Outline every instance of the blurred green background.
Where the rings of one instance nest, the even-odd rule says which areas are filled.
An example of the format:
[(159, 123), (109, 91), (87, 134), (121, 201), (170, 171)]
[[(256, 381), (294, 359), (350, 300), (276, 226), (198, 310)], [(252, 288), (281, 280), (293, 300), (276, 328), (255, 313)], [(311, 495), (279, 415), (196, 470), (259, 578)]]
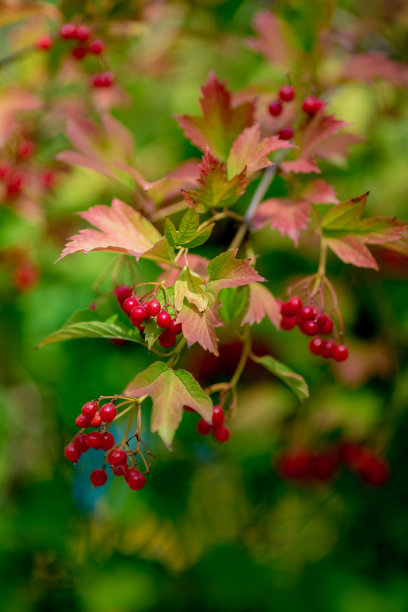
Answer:
[[(144, 612), (160, 610), (229, 610), (238, 612), (312, 609), (316, 612), (405, 612), (408, 608), (408, 490), (407, 347), (408, 325), (407, 259), (378, 252), (382, 272), (359, 270), (330, 257), (328, 273), (338, 292), (350, 348), (357, 356), (352, 369), (332, 368), (311, 358), (301, 334), (278, 334), (270, 324), (256, 326), (260, 342), (308, 380), (312, 398), (299, 409), (293, 395), (276, 380), (248, 367), (240, 385), (238, 412), (228, 444), (222, 446), (196, 435), (194, 415), (186, 413), (170, 454), (156, 437), (145, 433), (145, 441), (157, 457), (144, 492), (134, 493), (112, 478), (103, 490), (93, 490), (87, 481), (96, 457), (88, 452), (74, 469), (62, 452), (74, 429), (73, 420), (84, 402), (100, 394), (113, 395), (147, 364), (146, 354), (136, 346), (117, 346), (105, 340), (83, 340), (34, 349), (40, 340), (63, 324), (73, 310), (86, 307), (94, 297), (93, 284), (112, 258), (110, 254), (75, 255), (54, 265), (64, 239), (81, 223), (71, 215), (97, 203), (108, 203), (117, 192), (115, 184), (87, 170), (71, 169), (42, 203), (44, 214), (35, 219), (23, 217), (7, 205), (0, 208), (1, 271), (0, 276), (0, 391), (2, 451), (0, 461), (0, 609), (10, 612)], [(112, 37), (109, 59), (128, 100), (111, 112), (130, 129), (135, 139), (134, 165), (151, 181), (198, 152), (184, 139), (171, 114), (197, 113), (199, 90), (211, 68), (235, 90), (256, 85), (270, 92), (281, 85), (285, 73), (243, 44), (254, 33), (251, 23), (256, 11), (274, 8), (288, 26), (293, 44), (315, 69), (315, 80), (323, 84), (342, 57), (338, 40), (344, 38), (343, 51), (382, 50), (401, 62), (408, 60), (408, 9), (404, 2), (367, 1), (315, 2), (296, 0), (277, 2), (197, 0), (187, 3), (84, 3), (83, 10), (105, 19), (141, 24), (146, 13), (158, 15), (123, 41)], [(370, 190), (368, 212), (408, 220), (406, 155), (408, 139), (408, 100), (403, 86), (382, 78), (368, 82), (335, 82), (328, 91), (329, 108), (363, 138), (344, 163), (322, 163), (323, 175), (343, 200)], [(385, 487), (371, 489), (346, 472), (326, 487), (300, 487), (281, 479), (273, 468), (274, 459), (293, 433), (294, 425), (307, 440), (330, 440), (342, 433), (379, 445), (391, 463), (392, 475)], [(318, 247), (305, 238), (297, 251), (289, 240), (267, 230), (256, 234), (255, 244), (260, 255), (257, 267), (277, 296), (295, 277), (316, 271)], [(29, 55), (0, 69), (0, 83), (3, 93), (18, 84), (35, 94), (47, 70), (44, 58)], [(214, 370), (225, 381), (233, 368), (234, 340), (224, 335), (225, 349), (217, 363), (195, 348), (185, 359), (185, 367)], [(28, 291), (19, 291), (12, 279), (15, 272), (8, 254), (16, 250), (28, 255), (39, 271), (39, 281)], [(16, 49), (29, 24), (23, 14), (5, 25), (0, 36), (1, 57)], [(65, 95), (86, 96), (84, 84), (54, 73), (47, 81), (51, 100)], [(331, 9), (336, 42), (331, 55), (316, 55), (318, 33)], [(69, 146), (65, 134), (51, 132), (43, 140), (38, 154), (46, 160)], [(229, 238), (221, 226), (207, 254), (217, 252)], [(59, 7), (67, 19), (78, 10), (76, 3), (62, 2)], [(276, 180), (270, 195), (285, 193), (284, 181)]]

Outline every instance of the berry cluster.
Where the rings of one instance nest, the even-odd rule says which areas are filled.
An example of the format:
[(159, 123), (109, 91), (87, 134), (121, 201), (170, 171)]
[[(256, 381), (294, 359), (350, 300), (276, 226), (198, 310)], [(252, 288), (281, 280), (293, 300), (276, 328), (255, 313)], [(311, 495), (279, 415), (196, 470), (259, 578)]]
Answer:
[(321, 482), (330, 482), (338, 475), (341, 465), (358, 475), (364, 483), (374, 487), (383, 485), (388, 481), (390, 474), (389, 465), (385, 458), (375, 453), (367, 447), (348, 442), (342, 442), (337, 446), (332, 446), (320, 451), (312, 451), (305, 449), (299, 449), (283, 452), (277, 460), (277, 469), (284, 478), (306, 484)]
[(140, 332), (144, 332), (143, 322), (148, 319), (155, 319), (158, 327), (164, 329), (158, 338), (160, 345), (165, 348), (172, 348), (176, 342), (176, 337), (182, 333), (182, 323), (176, 323), (176, 319), (171, 316), (166, 310), (162, 308), (158, 299), (154, 297), (139, 300), (133, 293), (131, 288), (122, 286), (115, 289), (115, 293), (120, 304), (123, 310), (127, 315), (134, 326), (138, 328)]
[[(146, 481), (145, 477), (134, 465), (128, 466), (128, 453), (118, 448), (114, 448), (116, 438), (106, 429), (116, 416), (116, 408), (113, 401), (104, 404), (98, 409), (98, 402), (93, 400), (84, 404), (80, 413), (75, 420), (75, 424), (82, 429), (87, 427), (99, 429), (88, 433), (80, 432), (65, 448), (65, 457), (73, 463), (77, 463), (82, 454), (91, 448), (95, 450), (102, 450), (107, 454), (106, 460), (115, 476), (123, 476), (130, 489), (137, 490), (144, 488)], [(107, 481), (108, 475), (105, 469), (94, 469), (90, 476), (90, 480), (94, 487), (103, 486)]]
[[(229, 429), (224, 426), (225, 415), (223, 409), (218, 405), (213, 408), (212, 422), (210, 423), (201, 418), (197, 423), (196, 427), (199, 434), (203, 436), (208, 436), (211, 432), (215, 440), (221, 443), (225, 442), (229, 439), (230, 435)], [(192, 409), (185, 406), (185, 409), (191, 411)]]
[[(313, 305), (307, 305), (303, 306), (301, 300), (297, 295), (285, 302), (281, 303), (281, 311), (282, 317), (281, 324), (281, 328), (288, 331), (294, 329), (297, 325), (301, 332), (309, 336), (325, 336), (331, 334), (333, 330), (333, 320)], [(311, 340), (309, 346), (311, 352), (315, 355), (319, 355), (327, 359), (332, 358), (336, 361), (340, 362), (346, 360), (348, 356), (348, 348), (343, 344), (335, 344), (333, 340), (316, 337)]]
[[(270, 115), (274, 117), (279, 117), (282, 113), (284, 104), (293, 101), (295, 98), (295, 89), (289, 84), (281, 87), (278, 93), (278, 99), (271, 102), (268, 108)], [(313, 96), (307, 96), (302, 103), (302, 110), (310, 117), (312, 117), (318, 113), (318, 111), (324, 108), (325, 102), (320, 98)], [(294, 135), (294, 129), (290, 126), (286, 126), (277, 131), (280, 139), (285, 140), (290, 140)]]

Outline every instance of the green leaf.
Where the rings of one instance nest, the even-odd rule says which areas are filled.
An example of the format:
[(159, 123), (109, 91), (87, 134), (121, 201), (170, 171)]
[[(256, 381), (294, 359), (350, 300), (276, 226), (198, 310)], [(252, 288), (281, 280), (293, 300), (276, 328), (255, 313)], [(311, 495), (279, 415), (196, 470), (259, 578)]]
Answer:
[(327, 211), (323, 219), (321, 226), (325, 233), (326, 231), (332, 231), (339, 230), (344, 231), (353, 226), (360, 218), (364, 210), (368, 195), (367, 193), (355, 198), (341, 203)]
[(205, 243), (211, 234), (213, 228), (215, 224), (213, 223), (196, 233), (194, 238), (187, 242), (183, 241), (178, 243), (183, 247), (192, 248), (200, 246)]
[(178, 240), (180, 245), (184, 246), (184, 243), (192, 240), (196, 235), (199, 224), (199, 214), (193, 209), (191, 208), (186, 211), (181, 220), (178, 232)]
[(151, 419), (151, 432), (158, 432), (166, 446), (170, 449), (177, 428), (182, 418), (184, 405), (190, 406), (210, 423), (212, 416), (212, 403), (210, 398), (202, 389), (198, 383), (190, 373), (184, 370), (173, 370), (161, 362), (155, 362), (145, 370), (141, 372), (129, 383), (124, 392), (126, 396), (137, 397), (147, 395), (151, 397), (153, 404)]
[(264, 356), (256, 356), (252, 354), (251, 359), (265, 368), (283, 381), (291, 388), (301, 401), (309, 397), (309, 391), (307, 383), (302, 376), (296, 373), (287, 366), (272, 357), (268, 355)]
[(222, 289), (219, 294), (219, 298), (221, 305), (219, 312), (224, 322), (235, 327), (239, 328), (243, 316), (248, 305), (249, 293), (249, 289), (248, 285), (243, 287), (234, 289)]
[(252, 265), (253, 261), (251, 258), (245, 259), (235, 259), (237, 249), (222, 253), (210, 261), (208, 267), (209, 279), (208, 288), (215, 293), (224, 288), (230, 288), (245, 285), (258, 281), (264, 281), (265, 279), (261, 277)]
[(166, 218), (164, 228), (165, 238), (166, 236), (167, 240), (172, 247), (176, 246), (178, 242), (178, 238), (177, 231), (173, 223), (170, 218)]
[(144, 345), (141, 340), (140, 335), (136, 330), (130, 329), (126, 329), (119, 325), (112, 323), (97, 321), (85, 321), (64, 326), (59, 330), (49, 335), (39, 344), (37, 348), (41, 348), (49, 344), (73, 339), (88, 338), (124, 339)]
[(160, 335), (163, 330), (157, 325), (156, 321), (151, 320), (147, 320), (143, 322), (144, 330), (144, 336), (147, 343), (148, 348), (149, 352)]
[(180, 273), (174, 286), (174, 302), (175, 308), (179, 311), (182, 309), (184, 298), (190, 303), (195, 305), (200, 312), (204, 311), (208, 305), (208, 298), (205, 291), (205, 280), (195, 273), (187, 265)]

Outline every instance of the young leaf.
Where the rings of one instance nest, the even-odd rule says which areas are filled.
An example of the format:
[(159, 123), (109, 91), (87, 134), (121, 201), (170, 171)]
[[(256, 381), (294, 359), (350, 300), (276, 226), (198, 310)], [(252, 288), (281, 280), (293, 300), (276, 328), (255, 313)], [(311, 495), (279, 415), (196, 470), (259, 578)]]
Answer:
[(177, 245), (178, 238), (177, 231), (173, 223), (170, 218), (167, 217), (165, 220), (164, 231), (165, 236), (170, 245), (174, 247), (175, 246)]
[(190, 240), (196, 235), (197, 229), (199, 225), (199, 216), (197, 212), (193, 209), (189, 209), (183, 216), (180, 222), (179, 230), (178, 235), (179, 240), (188, 242)]
[(190, 373), (182, 369), (174, 370), (161, 362), (155, 362), (146, 369), (138, 374), (129, 384), (124, 391), (125, 395), (135, 397), (146, 395), (151, 397), (153, 405), (151, 419), (151, 432), (158, 432), (166, 446), (170, 449), (177, 428), (182, 419), (184, 405), (188, 405), (201, 415), (204, 419), (210, 422), (212, 417), (212, 403), (210, 398), (203, 390)]
[(192, 248), (200, 246), (206, 242), (210, 236), (213, 228), (215, 224), (212, 223), (195, 234), (194, 238), (187, 242), (180, 243), (182, 247)]
[(208, 267), (208, 272), (210, 281), (207, 288), (216, 294), (223, 288), (230, 288), (248, 284), (257, 281), (264, 281), (265, 279), (259, 275), (252, 265), (253, 259), (234, 259), (238, 249), (222, 253), (209, 262)]
[(208, 304), (208, 298), (205, 289), (205, 282), (201, 277), (186, 266), (181, 272), (174, 286), (174, 305), (177, 310), (181, 310), (184, 302), (184, 298), (190, 303), (195, 305), (200, 312), (204, 311)]
[(149, 352), (160, 335), (162, 333), (163, 329), (159, 327), (155, 321), (149, 320), (143, 321), (144, 331), (144, 336), (147, 343), (148, 348)]
[(293, 62), (294, 51), (288, 41), (286, 33), (284, 29), (284, 24), (271, 12), (265, 10), (257, 12), (254, 18), (253, 26), (259, 37), (247, 39), (247, 46), (256, 52), (264, 56), (274, 65), (276, 64), (286, 66), (290, 66)]
[(254, 103), (248, 102), (234, 106), (232, 103), (231, 94), (226, 88), (225, 83), (220, 82), (212, 71), (202, 89), (203, 97), (199, 100), (202, 111), (202, 117), (195, 117), (187, 115), (180, 116), (176, 115), (177, 120), (186, 137), (203, 152), (208, 146), (214, 154), (225, 160), (234, 141), (242, 131), (253, 123), (254, 109)]
[(115, 198), (111, 206), (99, 205), (92, 207), (89, 210), (78, 214), (99, 229), (83, 229), (77, 234), (69, 238), (67, 243), (58, 260), (72, 253), (82, 252), (86, 254), (91, 251), (107, 251), (134, 255), (137, 260), (161, 239), (161, 235), (151, 223), (141, 214), (126, 204)]
[(252, 354), (251, 359), (265, 368), (283, 381), (291, 388), (301, 401), (310, 396), (309, 395), (308, 385), (302, 376), (296, 373), (287, 366), (268, 355), (262, 356), (256, 356)]
[(187, 202), (199, 212), (205, 212), (209, 209), (214, 208), (226, 208), (235, 203), (244, 192), (248, 183), (245, 169), (228, 182), (225, 170), (225, 164), (220, 162), (220, 160), (212, 155), (208, 149), (206, 149), (200, 168), (200, 176), (197, 182), (198, 188), (187, 190), (182, 190), (183, 195)]
[(218, 356), (217, 339), (215, 328), (224, 324), (219, 318), (216, 307), (210, 306), (201, 312), (194, 306), (185, 302), (182, 309), (177, 316), (177, 322), (182, 323), (183, 329), (183, 335), (186, 339), (189, 347), (198, 342), (204, 349), (209, 351)]
[(280, 330), (281, 314), (279, 305), (272, 293), (263, 285), (259, 283), (251, 283), (249, 286), (249, 302), (248, 309), (242, 321), (242, 325), (249, 323), (250, 325), (261, 322), (266, 315), (279, 331)]

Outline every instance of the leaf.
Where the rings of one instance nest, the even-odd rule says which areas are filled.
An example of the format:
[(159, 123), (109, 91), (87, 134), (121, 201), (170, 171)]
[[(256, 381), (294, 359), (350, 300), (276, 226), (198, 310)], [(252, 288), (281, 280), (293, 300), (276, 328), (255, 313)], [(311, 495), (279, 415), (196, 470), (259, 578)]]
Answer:
[(300, 157), (295, 160), (282, 161), (280, 164), (280, 168), (287, 174), (291, 172), (296, 173), (302, 174), (311, 173), (319, 173), (320, 175), (321, 171), (318, 167), (315, 162), (312, 158), (302, 159), (304, 158)]
[(365, 207), (368, 195), (368, 193), (366, 193), (361, 196), (341, 203), (337, 206), (330, 209), (325, 215), (322, 221), (321, 226), (323, 230), (328, 232), (338, 230), (340, 230), (346, 233), (348, 228), (355, 226), (356, 221), (360, 219)]
[(253, 123), (254, 109), (254, 103), (248, 102), (234, 106), (232, 102), (231, 92), (227, 90), (225, 83), (220, 82), (213, 71), (211, 72), (205, 84), (202, 88), (202, 97), (200, 101), (202, 112), (202, 117), (194, 117), (189, 115), (175, 116), (186, 137), (203, 152), (208, 146), (212, 153), (225, 160), (233, 143), (241, 132)]
[(259, 283), (251, 283), (249, 286), (249, 300), (248, 309), (242, 321), (242, 325), (247, 324), (252, 325), (255, 323), (260, 323), (266, 315), (279, 331), (280, 330), (281, 314), (279, 305), (272, 293), (263, 285)]
[(200, 246), (206, 242), (210, 236), (215, 223), (213, 223), (196, 233), (195, 237), (188, 242), (184, 242), (180, 245), (188, 248), (192, 248)]
[(268, 224), (272, 230), (276, 229), (280, 232), (281, 236), (288, 235), (297, 247), (298, 246), (300, 235), (302, 230), (307, 228), (309, 222), (310, 208), (310, 203), (304, 199), (294, 200), (290, 198), (272, 198), (263, 202), (258, 208), (252, 220), (251, 224), (253, 229), (259, 229)]
[(394, 61), (388, 58), (384, 53), (377, 51), (368, 51), (370, 52), (349, 56), (343, 67), (341, 78), (348, 80), (355, 80), (370, 83), (377, 79), (384, 79), (399, 88), (406, 88), (408, 85), (408, 71), (406, 65)]
[(326, 242), (330, 249), (345, 263), (349, 263), (359, 267), (370, 268), (376, 270), (380, 269), (376, 261), (369, 250), (365, 245), (361, 238), (352, 236), (345, 236), (342, 238), (334, 238), (326, 239)]
[(171, 264), (174, 262), (175, 254), (174, 248), (170, 245), (166, 237), (163, 237), (151, 248), (143, 254), (144, 259), (149, 259), (153, 261), (156, 261), (161, 264)]
[(246, 41), (248, 47), (267, 58), (271, 63), (286, 66), (292, 65), (293, 50), (287, 40), (287, 36), (282, 23), (272, 12), (266, 11), (260, 11), (255, 15), (253, 25), (258, 35), (258, 38), (251, 38)]
[(204, 311), (208, 305), (208, 298), (205, 289), (205, 281), (196, 273), (195, 273), (187, 265), (181, 272), (174, 286), (174, 303), (175, 307), (178, 311), (182, 309), (184, 298), (190, 303), (195, 305), (200, 312)]
[(183, 216), (180, 222), (178, 238), (179, 240), (188, 241), (192, 239), (195, 235), (199, 224), (199, 216), (197, 212), (193, 209), (189, 209)]
[(223, 288), (230, 288), (248, 284), (257, 281), (264, 281), (265, 279), (259, 275), (252, 265), (254, 259), (234, 259), (238, 249), (224, 252), (212, 259), (208, 265), (209, 280), (208, 289), (212, 291), (216, 294)]
[(136, 330), (126, 329), (114, 323), (103, 322), (99, 321), (85, 321), (64, 326), (59, 330), (49, 335), (36, 348), (40, 348), (49, 344), (73, 339), (88, 338), (122, 339), (132, 341), (143, 345), (139, 334)]
[(208, 148), (206, 150), (200, 168), (200, 178), (197, 180), (198, 188), (187, 190), (181, 190), (186, 201), (200, 212), (205, 212), (209, 209), (214, 208), (225, 208), (230, 206), (235, 203), (244, 192), (248, 183), (245, 169), (231, 180), (228, 181), (225, 169), (225, 164), (211, 154)]
[(248, 305), (249, 291), (248, 286), (243, 286), (245, 287), (226, 289), (222, 289), (219, 294), (219, 298), (221, 305), (219, 312), (224, 322), (235, 327), (239, 327), (245, 311)]
[(227, 162), (228, 178), (230, 179), (242, 172), (246, 169), (246, 177), (250, 176), (255, 172), (273, 164), (267, 157), (274, 151), (285, 148), (293, 148), (294, 145), (289, 144), (288, 141), (280, 140), (278, 136), (274, 136), (267, 138), (261, 140), (259, 124), (255, 125), (246, 129), (238, 136), (231, 149)]
[(338, 200), (333, 186), (327, 183), (321, 179), (316, 180), (312, 181), (308, 184), (306, 189), (302, 192), (302, 197), (306, 199), (310, 202), (316, 203), (329, 204), (337, 204)]
[(144, 337), (147, 344), (149, 352), (160, 335), (162, 333), (163, 329), (159, 327), (155, 321), (151, 320), (147, 320), (143, 322), (144, 330)]
[(252, 354), (251, 359), (265, 368), (286, 383), (298, 397), (302, 401), (309, 397), (309, 390), (305, 379), (300, 375), (296, 373), (289, 367), (268, 355), (262, 356), (257, 356)]
[(170, 449), (176, 431), (183, 415), (183, 406), (188, 405), (210, 423), (212, 416), (212, 403), (210, 398), (202, 389), (198, 383), (190, 373), (182, 369), (174, 370), (161, 362), (155, 362), (142, 372), (137, 375), (128, 385), (124, 391), (125, 396), (138, 397), (145, 395), (150, 396), (152, 400), (151, 431), (158, 432), (166, 446)]
[(183, 329), (183, 336), (185, 337), (190, 348), (196, 341), (206, 350), (210, 351), (217, 356), (219, 355), (217, 346), (218, 340), (215, 332), (215, 328), (224, 324), (219, 318), (216, 307), (210, 306), (201, 312), (194, 306), (185, 302), (182, 309), (177, 316), (177, 322), (182, 323)]
[(165, 236), (167, 239), (170, 245), (174, 247), (178, 244), (178, 238), (177, 231), (174, 225), (174, 224), (168, 216), (165, 220), (164, 231)]
[(99, 205), (92, 207), (89, 210), (78, 214), (99, 229), (83, 229), (77, 234), (69, 238), (65, 247), (57, 261), (71, 253), (83, 252), (86, 254), (91, 251), (107, 251), (134, 255), (137, 260), (161, 239), (161, 235), (151, 223), (140, 213), (118, 199), (114, 199), (111, 206)]

